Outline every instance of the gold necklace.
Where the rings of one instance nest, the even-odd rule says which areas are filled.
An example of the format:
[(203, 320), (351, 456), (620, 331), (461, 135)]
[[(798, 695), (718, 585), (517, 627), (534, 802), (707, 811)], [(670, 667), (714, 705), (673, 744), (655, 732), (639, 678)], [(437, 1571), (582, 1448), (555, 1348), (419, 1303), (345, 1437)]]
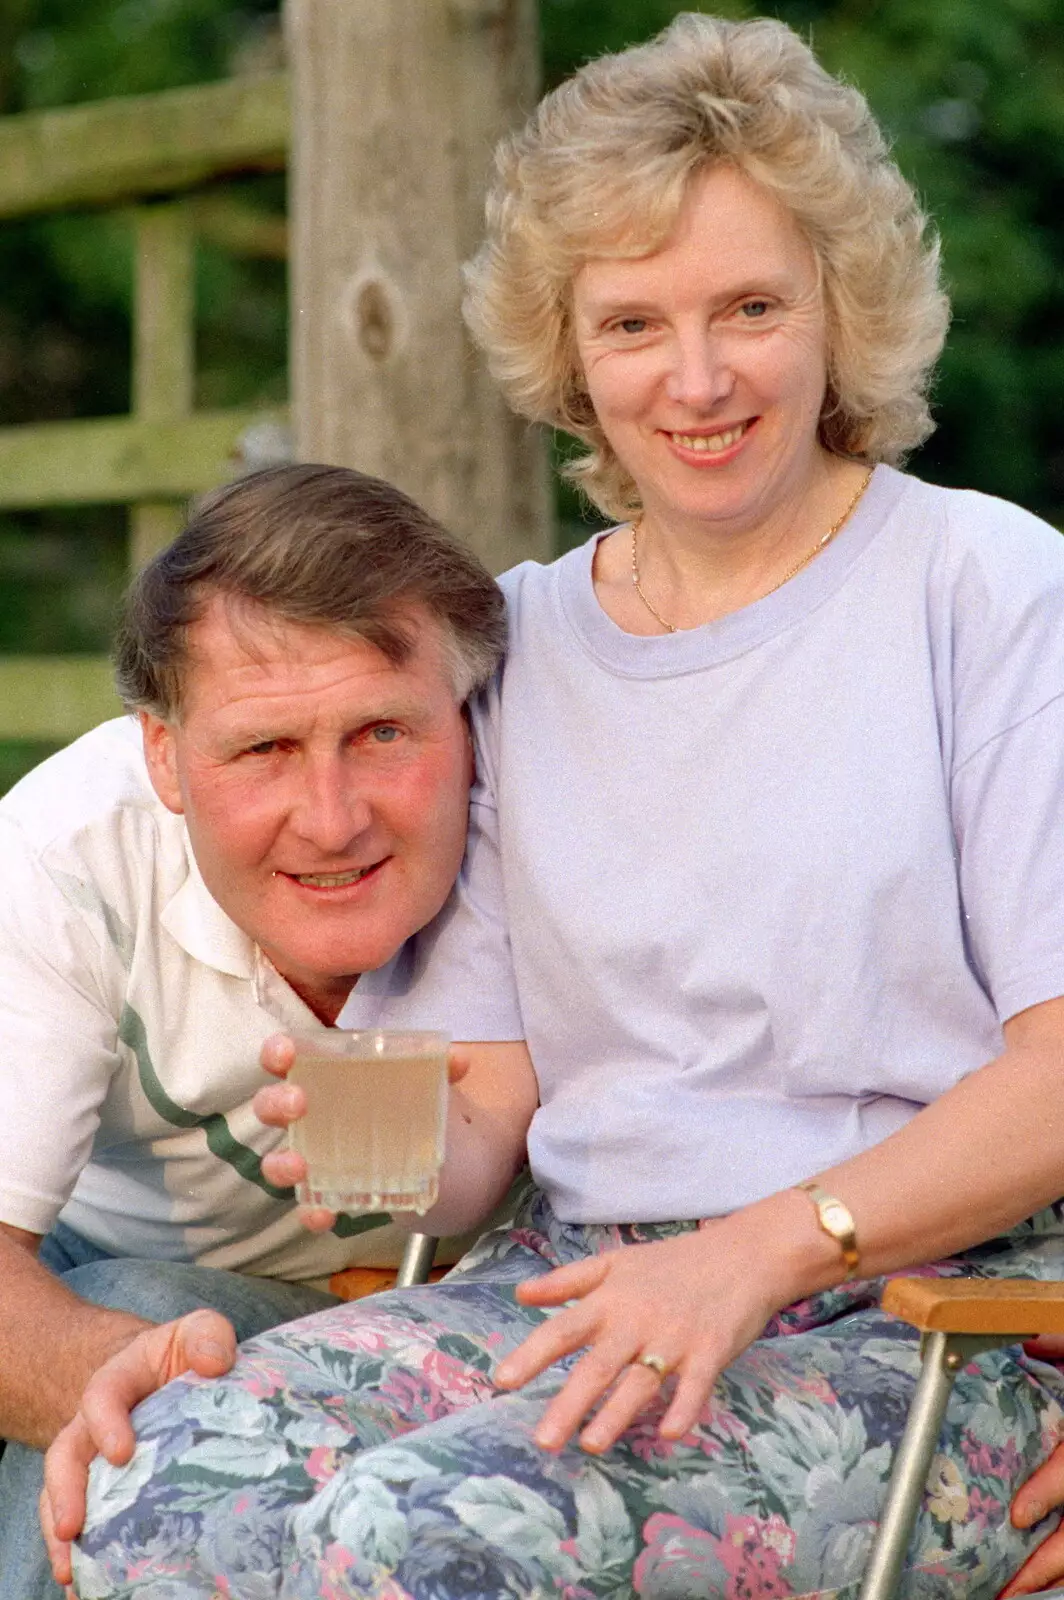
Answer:
[[(805, 568), (827, 545), (841, 529), (857, 506), (873, 476), (874, 468), (868, 471), (843, 513), (812, 548), (774, 584), (757, 598), (764, 598), (775, 592)], [(632, 584), (641, 602), (653, 618), (670, 634), (679, 631), (677, 626), (667, 621), (657, 610), (648, 598), (641, 585), (638, 566), (637, 541), (644, 519), (641, 514), (632, 525), (631, 552)]]

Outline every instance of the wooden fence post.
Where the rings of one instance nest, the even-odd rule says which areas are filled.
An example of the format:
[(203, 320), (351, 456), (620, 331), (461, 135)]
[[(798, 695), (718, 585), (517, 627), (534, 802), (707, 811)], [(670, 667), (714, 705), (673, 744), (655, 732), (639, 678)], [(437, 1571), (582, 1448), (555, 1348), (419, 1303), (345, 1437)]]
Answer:
[[(173, 422), (189, 416), (193, 408), (194, 372), (193, 236), (189, 203), (181, 200), (139, 206), (132, 212), (135, 238), (134, 271), (132, 413), (147, 422)], [(161, 500), (136, 503), (131, 512), (130, 564), (135, 571), (175, 536), (183, 520), (182, 502)]]
[(495, 572), (525, 558), (550, 559), (553, 536), (546, 445), (540, 433), (511, 417), (470, 343), (460, 319), (460, 263), (474, 251), (481, 231), (482, 201), (495, 141), (533, 103), (538, 85), (538, 11), (532, 0), (287, 0), (294, 101), (289, 203), (293, 222), (291, 388), (298, 455), (363, 469), (395, 482), (471, 543)]

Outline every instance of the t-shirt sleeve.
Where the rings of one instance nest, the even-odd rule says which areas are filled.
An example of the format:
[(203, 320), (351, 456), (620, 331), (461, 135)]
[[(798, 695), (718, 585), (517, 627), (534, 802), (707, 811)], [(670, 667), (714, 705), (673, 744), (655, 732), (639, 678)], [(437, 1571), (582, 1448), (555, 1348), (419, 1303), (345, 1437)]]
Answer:
[(985, 982), (1001, 1022), (1032, 1005), (1064, 995), (1064, 693), (972, 755), (953, 777), (953, 807), (959, 847), (959, 873), (966, 934), (974, 961)]
[(411, 942), (379, 1011), (381, 1026), (439, 1028), (456, 1040), (472, 1041), (519, 1040), (524, 1034), (511, 962), (499, 846), (497, 809), (478, 783), (471, 800), (468, 844), (461, 874), (449, 900), (434, 922)]
[(470, 708), (476, 755), (476, 777), (471, 794), (467, 847), (459, 878), (449, 899), (433, 923), (408, 942), (401, 955), (385, 973), (364, 975), (338, 1021), (343, 1027), (374, 1026), (438, 1029), (461, 1041), (509, 1041), (523, 1039), (524, 1031), (511, 958), (497, 800), (497, 741), (499, 722), (499, 680), (477, 697)]
[[(979, 510), (989, 506), (999, 537), (971, 547), (957, 567), (953, 589), (950, 658), (952, 725), (951, 803), (965, 931), (970, 954), (1003, 1022), (1027, 1007), (1064, 994), (1064, 548), (1060, 535), (1018, 508), (980, 499)], [(962, 505), (975, 497), (957, 496)]]
[(115, 1008), (105, 1002), (101, 950), (81, 911), (67, 899), (28, 845), (19, 826), (10, 819), (0, 816), (0, 859), (3, 863), (3, 893), (0, 897), (0, 1220), (39, 1235), (48, 1233), (91, 1153), (102, 1104), (117, 1063)]

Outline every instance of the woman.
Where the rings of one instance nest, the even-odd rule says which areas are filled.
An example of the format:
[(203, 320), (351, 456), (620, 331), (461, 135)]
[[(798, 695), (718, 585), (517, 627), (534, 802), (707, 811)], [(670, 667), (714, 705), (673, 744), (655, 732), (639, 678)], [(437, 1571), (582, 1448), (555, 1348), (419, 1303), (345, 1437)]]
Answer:
[[(918, 1363), (913, 1338), (876, 1309), (880, 1279), (895, 1270), (1064, 1277), (1064, 1223), (1049, 1206), (1064, 1189), (1064, 829), (1064, 550), (1054, 532), (1011, 505), (925, 486), (892, 466), (930, 431), (925, 391), (947, 318), (925, 225), (859, 94), (829, 78), (785, 26), (684, 16), (650, 45), (590, 64), (551, 96), (501, 155), (486, 246), (470, 272), (470, 321), (518, 410), (567, 428), (590, 447), (572, 475), (621, 525), (553, 565), (510, 573), (511, 656), (503, 680), (475, 711), (479, 776), (465, 877), (454, 909), (416, 951), (415, 969), (358, 989), (342, 1021), (440, 1022), (480, 1045), (454, 1099), (447, 1167), (433, 1231), (466, 1226), (493, 1203), (530, 1116), (526, 1039), (541, 1099), (527, 1134), (536, 1191), (445, 1285), (367, 1301), (252, 1342), (227, 1380), (174, 1386), (142, 1408), (133, 1465), (99, 1474), (76, 1576), (83, 1596), (629, 1596), (849, 1595), (860, 1574)], [(910, 1595), (994, 1596), (1039, 1538), (1008, 1527), (1007, 1500), (1053, 1437), (1063, 1385), (1055, 1369), (1001, 1352), (962, 1374), (916, 1539)], [(491, 1152), (463, 1120), (463, 1097), (496, 1119)]]

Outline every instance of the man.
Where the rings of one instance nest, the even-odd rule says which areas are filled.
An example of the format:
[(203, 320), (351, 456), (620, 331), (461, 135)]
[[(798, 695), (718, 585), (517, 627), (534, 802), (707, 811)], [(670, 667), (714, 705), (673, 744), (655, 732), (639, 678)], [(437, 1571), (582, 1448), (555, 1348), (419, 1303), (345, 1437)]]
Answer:
[(188, 1365), (216, 1373), (230, 1364), (234, 1340), (330, 1302), (320, 1287), (340, 1266), (395, 1264), (405, 1236), (381, 1218), (340, 1218), (327, 1234), (303, 1229), (291, 1193), (266, 1181), (260, 1160), (284, 1135), (265, 1129), (251, 1111), (266, 1036), (332, 1025), (361, 973), (380, 967), (445, 903), (463, 854), (473, 755), (462, 705), (498, 664), (505, 628), (501, 595), (478, 561), (394, 488), (343, 469), (303, 466), (258, 473), (209, 497), (177, 540), (133, 582), (116, 652), (119, 693), (136, 718), (106, 724), (35, 770), (0, 803), (0, 1039), (0, 1437), (10, 1441), (0, 1464), (0, 1591), (6, 1600), (57, 1596), (35, 1520), (43, 1450), (72, 1416), (90, 1377), (159, 1322), (135, 1347), (151, 1368), (149, 1387)]

